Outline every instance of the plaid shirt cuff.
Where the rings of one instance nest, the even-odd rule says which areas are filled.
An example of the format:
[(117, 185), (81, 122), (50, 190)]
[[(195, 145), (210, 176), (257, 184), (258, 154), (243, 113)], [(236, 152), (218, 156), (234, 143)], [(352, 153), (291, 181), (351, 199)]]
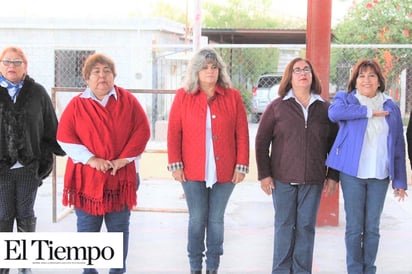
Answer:
[(249, 167), (244, 165), (237, 164), (236, 167), (236, 171), (241, 173), (246, 174), (249, 172)]
[(179, 169), (183, 169), (184, 165), (183, 167), (183, 162), (175, 162), (177, 163), (172, 163), (167, 166), (168, 171), (172, 172), (177, 170)]

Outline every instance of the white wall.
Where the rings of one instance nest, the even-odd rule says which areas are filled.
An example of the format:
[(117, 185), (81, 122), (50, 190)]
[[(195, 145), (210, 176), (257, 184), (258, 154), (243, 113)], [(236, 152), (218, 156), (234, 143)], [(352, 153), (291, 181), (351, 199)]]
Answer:
[(12, 45), (21, 47), (25, 52), (28, 58), (29, 68), (29, 74), (38, 82), (45, 86), (49, 92), (54, 85), (54, 50), (93, 50), (107, 54), (115, 61), (117, 72), (116, 84), (128, 88), (152, 88), (152, 42), (167, 42), (176, 44), (183, 43), (181, 38), (184, 33), (184, 25), (161, 18), (146, 19), (142, 20), (136, 19), (75, 19), (71, 21), (66, 18), (0, 18), (0, 43), (1, 47)]

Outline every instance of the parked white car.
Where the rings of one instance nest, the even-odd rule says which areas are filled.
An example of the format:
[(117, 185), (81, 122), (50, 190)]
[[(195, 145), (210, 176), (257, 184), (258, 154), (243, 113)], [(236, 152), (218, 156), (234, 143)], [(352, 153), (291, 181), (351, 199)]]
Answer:
[(278, 97), (278, 92), (279, 86), (280, 80), (281, 82), (282, 75), (274, 74), (265, 74), (260, 76), (255, 86), (252, 90), (252, 113), (251, 122), (256, 123), (260, 122), (260, 118), (269, 103), (274, 99)]

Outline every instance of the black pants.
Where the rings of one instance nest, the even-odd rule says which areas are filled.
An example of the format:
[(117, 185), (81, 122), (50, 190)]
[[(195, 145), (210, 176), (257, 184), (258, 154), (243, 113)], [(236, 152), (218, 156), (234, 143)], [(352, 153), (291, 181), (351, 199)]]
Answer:
[(22, 168), (12, 169), (1, 172), (0, 177), (0, 221), (8, 221), (16, 219), (18, 220), (31, 219), (35, 219), (34, 206), (38, 188), (41, 182), (40, 179), (36, 178), (32, 172), (23, 166)]

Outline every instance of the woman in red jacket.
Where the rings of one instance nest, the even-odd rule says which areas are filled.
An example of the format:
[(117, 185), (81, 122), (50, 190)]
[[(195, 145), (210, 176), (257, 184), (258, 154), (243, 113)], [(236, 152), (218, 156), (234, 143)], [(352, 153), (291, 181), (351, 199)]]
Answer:
[(227, 73), (225, 63), (215, 50), (206, 47), (197, 52), (189, 63), (183, 88), (177, 90), (170, 112), (168, 128), (168, 168), (172, 173), (173, 177), (182, 184), (189, 211), (188, 242), (187, 248), (190, 263), (191, 273), (200, 274), (202, 269), (202, 258), (206, 254), (206, 265), (207, 273), (217, 273), (221, 256), (223, 252), (224, 216), (226, 206), (235, 185), (243, 180), (248, 171), (249, 159), (249, 136), (247, 118), (243, 102), (239, 91), (231, 87), (231, 82)]

